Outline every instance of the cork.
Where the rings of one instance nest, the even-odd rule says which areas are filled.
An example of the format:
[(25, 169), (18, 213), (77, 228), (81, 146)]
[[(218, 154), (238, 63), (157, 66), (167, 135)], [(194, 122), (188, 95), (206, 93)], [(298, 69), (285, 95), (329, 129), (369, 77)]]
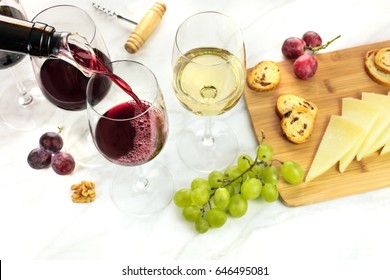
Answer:
[(156, 28), (161, 21), (164, 14), (166, 10), (166, 5), (161, 2), (156, 2), (147, 12), (144, 16), (139, 22), (128, 38), (125, 44), (125, 49), (130, 53), (135, 53), (142, 47), (145, 42)]

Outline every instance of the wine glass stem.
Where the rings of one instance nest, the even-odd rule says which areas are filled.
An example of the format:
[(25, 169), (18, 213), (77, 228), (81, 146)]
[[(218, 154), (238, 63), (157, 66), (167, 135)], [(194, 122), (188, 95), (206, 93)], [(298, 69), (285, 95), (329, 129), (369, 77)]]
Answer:
[(19, 93), (19, 97), (18, 99), (19, 105), (23, 107), (28, 105), (32, 103), (33, 102), (33, 98), (28, 92), (26, 88), (20, 78), (18, 74), (16, 73), (14, 68), (13, 67), (11, 71), (13, 76)]
[(214, 142), (215, 140), (212, 133), (212, 120), (210, 117), (206, 117), (205, 119), (205, 123), (204, 132), (202, 139), (202, 144), (206, 146), (210, 146), (214, 145)]
[(135, 188), (137, 192), (142, 192), (147, 191), (149, 186), (149, 182), (146, 176), (146, 173), (142, 165), (141, 166), (137, 166), (135, 167), (137, 171), (138, 177), (134, 187)]

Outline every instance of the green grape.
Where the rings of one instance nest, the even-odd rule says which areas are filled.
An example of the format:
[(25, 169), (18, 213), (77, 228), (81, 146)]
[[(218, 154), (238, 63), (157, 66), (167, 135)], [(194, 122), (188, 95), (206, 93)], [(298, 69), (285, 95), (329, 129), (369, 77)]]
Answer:
[(220, 188), (215, 191), (213, 198), (214, 203), (217, 208), (224, 208), (228, 206), (229, 204), (230, 198), (230, 194), (228, 189), (224, 188)]
[(256, 176), (255, 172), (254, 172), (251, 170), (250, 170), (246, 172), (244, 176), (244, 181), (245, 181), (251, 178), (255, 178)]
[(242, 174), (242, 182), (240, 183), (240, 187), (241, 189), (241, 185), (248, 180), (251, 179), (251, 178), (248, 173), (249, 172), (245, 172), (245, 174)]
[(225, 211), (221, 209), (217, 208), (213, 208), (209, 210), (206, 215), (206, 219), (210, 226), (216, 228), (218, 228), (224, 225), (227, 219), (227, 215)]
[(209, 224), (206, 219), (205, 219), (201, 217), (199, 218), (195, 221), (195, 228), (198, 233), (203, 233), (207, 232), (209, 228)]
[(182, 212), (184, 217), (186, 221), (190, 222), (194, 222), (201, 217), (201, 212), (199, 207), (195, 205), (191, 205), (191, 206), (184, 207)]
[(234, 217), (242, 217), (246, 213), (248, 205), (247, 200), (243, 198), (240, 194), (236, 194), (230, 198), (230, 202), (228, 208), (230, 214)]
[(278, 171), (275, 166), (271, 166), (266, 166), (263, 171), (263, 179), (265, 183), (269, 183), (275, 185), (279, 182), (279, 175)]
[(209, 180), (207, 180), (203, 178), (195, 178), (191, 183), (191, 189), (193, 190), (197, 188), (204, 188), (208, 190), (209, 191), (211, 191), (211, 187), (208, 181)]
[(191, 190), (189, 189), (181, 189), (177, 191), (176, 192), (173, 199), (176, 206), (181, 207), (181, 208), (189, 206), (192, 204), (191, 195)]
[(262, 182), (259, 180), (261, 179), (251, 178), (243, 183), (241, 187), (241, 196), (245, 199), (254, 199), (260, 196), (262, 188)]
[(263, 186), (262, 193), (262, 197), (265, 201), (269, 202), (273, 202), (277, 200), (279, 196), (279, 193), (275, 185), (268, 183), (267, 183)]
[(223, 184), (224, 180), (224, 176), (222, 172), (218, 171), (212, 171), (208, 176), (208, 181), (211, 187), (214, 188), (218, 188)]
[(254, 175), (253, 177), (262, 178), (263, 176), (263, 171), (264, 167), (263, 164), (257, 164), (254, 166), (253, 167), (251, 171)]
[(203, 205), (208, 202), (208, 201), (210, 197), (210, 192), (206, 189), (202, 188), (198, 188), (191, 191), (191, 199), (193, 203), (199, 205)]
[(263, 143), (257, 147), (256, 152), (258, 159), (263, 161), (266, 162), (270, 161), (272, 158), (273, 154), (273, 150), (271, 146), (267, 144)]
[(285, 181), (291, 184), (298, 184), (302, 182), (304, 178), (304, 172), (301, 166), (297, 163), (289, 160), (284, 162), (281, 167), (281, 173)]
[(240, 171), (243, 172), (249, 169), (250, 167), (254, 162), (253, 158), (249, 155), (245, 154), (241, 155), (240, 155), (237, 160), (237, 166)]
[(238, 167), (238, 166), (233, 165), (226, 168), (224, 174), (227, 179), (232, 182), (242, 182), (242, 178), (241, 175), (242, 173)]
[(226, 186), (225, 189), (227, 189), (229, 193), (230, 196), (234, 196), (232, 195), (236, 194), (235, 184), (230, 184)]

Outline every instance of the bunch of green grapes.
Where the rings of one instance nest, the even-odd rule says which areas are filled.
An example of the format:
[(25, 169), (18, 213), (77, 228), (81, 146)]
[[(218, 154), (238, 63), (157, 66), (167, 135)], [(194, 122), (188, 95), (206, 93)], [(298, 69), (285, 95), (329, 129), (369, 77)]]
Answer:
[(196, 231), (200, 233), (204, 233), (208, 231), (210, 227), (214, 228), (218, 228), (223, 226), (227, 220), (228, 216), (237, 217), (243, 217), (247, 211), (248, 205), (248, 200), (262, 199), (268, 202), (273, 202), (277, 200), (279, 196), (277, 185), (281, 177), (288, 183), (293, 184), (297, 184), (301, 183), (304, 177), (304, 172), (301, 166), (297, 163), (291, 160), (282, 162), (278, 160), (273, 159), (273, 150), (271, 146), (262, 142), (256, 149), (256, 157), (254, 158), (247, 154), (243, 154), (238, 157), (236, 164), (228, 167), (223, 171), (213, 171), (209, 174), (207, 179), (203, 178), (195, 178), (191, 183), (190, 188), (184, 188), (177, 191), (174, 196), (174, 203), (182, 209), (183, 216), (186, 221), (194, 223)]

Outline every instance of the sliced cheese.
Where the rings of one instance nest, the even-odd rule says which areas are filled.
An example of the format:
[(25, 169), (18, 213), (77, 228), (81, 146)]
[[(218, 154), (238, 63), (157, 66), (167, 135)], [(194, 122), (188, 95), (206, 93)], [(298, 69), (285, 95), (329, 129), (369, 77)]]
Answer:
[(364, 134), (364, 130), (359, 126), (341, 116), (332, 115), (323, 136), (317, 151), (306, 177), (305, 182), (309, 182), (316, 178), (324, 173), (337, 163), (340, 159), (352, 149)]
[[(381, 151), (380, 155), (382, 155), (386, 154), (390, 152), (390, 142), (387, 142)], [(389, 91), (388, 96), (390, 96), (390, 92)]]
[(358, 152), (357, 159), (360, 160), (365, 157), (369, 155), (383, 147), (384, 145), (390, 141), (390, 114), (387, 112), (390, 112), (390, 97), (381, 94), (366, 92), (362, 92), (362, 99), (381, 108), (381, 112), (379, 117), (372, 130), (372, 134), (370, 136), (372, 141), (370, 145), (365, 146), (365, 149), (363, 149)]
[(342, 99), (342, 116), (348, 120), (358, 125), (363, 129), (364, 133), (356, 143), (356, 145), (340, 159), (339, 166), (339, 171), (344, 172), (345, 170), (356, 156), (359, 150), (369, 145), (374, 139), (370, 137), (376, 133), (372, 131), (373, 125), (377, 122), (381, 109), (377, 106), (366, 101), (348, 97)]

